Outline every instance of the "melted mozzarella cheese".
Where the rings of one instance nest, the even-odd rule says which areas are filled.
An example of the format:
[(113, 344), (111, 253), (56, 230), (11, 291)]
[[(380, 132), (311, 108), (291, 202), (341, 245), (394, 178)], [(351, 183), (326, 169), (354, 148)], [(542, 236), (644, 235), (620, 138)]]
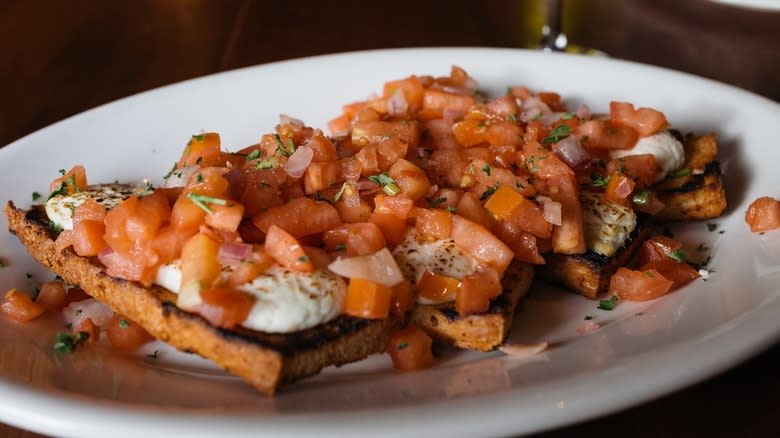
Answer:
[[(430, 241), (420, 238), (415, 231), (410, 231), (402, 243), (393, 250), (393, 255), (406, 279), (417, 286), (423, 274), (427, 270), (443, 275), (459, 279), (474, 273), (478, 266), (477, 262), (458, 247), (452, 239), (436, 240)], [(425, 304), (431, 304), (424, 299), (418, 296), (418, 302)]]
[[(236, 288), (254, 297), (255, 302), (242, 326), (250, 329), (272, 333), (285, 333), (307, 329), (335, 318), (341, 313), (347, 289), (345, 281), (339, 276), (326, 269), (318, 269), (311, 273), (303, 273), (288, 270), (277, 265), (271, 268), (251, 282)], [(76, 207), (92, 196), (107, 209), (115, 207), (120, 202), (132, 194), (134, 187), (125, 185), (109, 184), (89, 187), (83, 191), (65, 196), (60, 195), (52, 197), (46, 204), (46, 209), (49, 219), (65, 230), (73, 229), (72, 214)], [(182, 272), (180, 259), (171, 263), (159, 266), (154, 283), (175, 293), (179, 294), (181, 290)], [(194, 310), (201, 302), (199, 293), (193, 294), (182, 294), (177, 305), (186, 310)], [(222, 266), (223, 275), (227, 276), (230, 271), (230, 266)]]
[(662, 169), (655, 181), (665, 178), (667, 174), (680, 168), (684, 164), (685, 158), (684, 146), (668, 131), (664, 130), (650, 136), (640, 138), (633, 148), (624, 150), (614, 150), (610, 151), (610, 158), (619, 158), (632, 155), (652, 154), (655, 158), (657, 166)]
[(134, 187), (129, 185), (119, 184), (103, 184), (99, 185), (92, 185), (79, 192), (68, 195), (57, 195), (53, 196), (46, 202), (45, 207), (46, 212), (49, 219), (63, 229), (68, 230), (73, 228), (72, 216), (76, 208), (89, 198), (94, 198), (97, 202), (108, 210), (116, 206), (123, 200), (127, 198), (133, 193)]
[(583, 228), (587, 249), (608, 257), (612, 256), (626, 243), (636, 226), (637, 216), (631, 208), (612, 203), (605, 200), (603, 194), (591, 192), (582, 192), (580, 197), (582, 206), (583, 218)]

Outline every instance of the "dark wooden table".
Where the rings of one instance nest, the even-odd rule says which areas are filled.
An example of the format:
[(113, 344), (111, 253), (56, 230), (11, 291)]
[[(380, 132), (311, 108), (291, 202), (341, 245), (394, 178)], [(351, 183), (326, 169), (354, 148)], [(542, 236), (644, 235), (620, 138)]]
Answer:
[[(327, 53), (376, 48), (427, 46), (482, 46), (521, 47), (539, 38), (532, 12), (539, 2), (518, 0), (479, 2), (459, 0), (429, 2), (402, 0), (386, 3), (347, 0), (339, 2), (293, 2), (250, 0), (198, 0), (180, 1), (146, 0), (105, 2), (101, 0), (43, 1), (4, 0), (0, 5), (0, 145), (6, 144), (56, 121), (95, 106), (151, 88), (220, 71), (278, 60)], [(780, 102), (780, 13), (737, 8), (706, 1), (568, 0), (564, 25), (573, 42), (602, 50), (611, 56), (673, 68), (730, 83)], [(711, 380), (623, 412), (549, 433), (547, 437), (597, 433), (612, 436), (738, 436), (780, 436), (780, 343), (742, 365)], [(0, 423), (0, 437), (38, 436)]]

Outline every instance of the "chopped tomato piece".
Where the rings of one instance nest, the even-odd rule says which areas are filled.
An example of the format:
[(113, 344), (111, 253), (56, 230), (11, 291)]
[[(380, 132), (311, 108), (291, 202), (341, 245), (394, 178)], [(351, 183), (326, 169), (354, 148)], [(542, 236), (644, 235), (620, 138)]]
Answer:
[(369, 121), (356, 121), (353, 126), (352, 131), (352, 142), (357, 145), (377, 144), (389, 138), (397, 140), (410, 147), (416, 147), (419, 142), (419, 130), (416, 121), (389, 121), (371, 120)]
[(130, 213), (126, 219), (125, 227), (127, 237), (135, 243), (142, 242), (148, 242), (154, 237), (166, 219), (170, 217), (171, 211), (167, 198), (163, 193), (155, 192), (153, 194), (139, 198), (135, 209)]
[(54, 313), (61, 311), (66, 306), (67, 292), (64, 285), (61, 281), (50, 281), (42, 284), (35, 302), (49, 312)]
[(642, 137), (651, 135), (667, 127), (668, 123), (664, 113), (653, 109), (644, 107), (635, 110), (633, 104), (625, 102), (613, 102), (610, 103), (610, 117), (616, 124), (631, 127)]
[(304, 176), (304, 183), (305, 193), (309, 195), (313, 195), (320, 191), (322, 191), (332, 187), (343, 181), (340, 163), (335, 161), (327, 161), (323, 162), (312, 162), (306, 170)]
[(267, 232), (265, 249), (268, 254), (278, 263), (283, 266), (296, 271), (305, 272), (312, 272), (314, 268), (312, 263), (308, 256), (302, 247), (294, 237), (283, 229), (275, 225), (271, 225)]
[(374, 197), (375, 208), (374, 212), (392, 215), (404, 220), (410, 217), (410, 214), (414, 206), (414, 201), (409, 198), (401, 196), (388, 196), (383, 194), (379, 194)]
[(98, 254), (98, 258), (103, 265), (107, 267), (106, 271), (108, 275), (124, 279), (130, 281), (137, 281), (141, 283), (145, 286), (150, 286), (153, 282), (156, 271), (156, 267), (159, 262), (159, 258), (155, 252), (148, 247), (134, 247), (129, 250), (123, 251), (103, 251)]
[(5, 295), (0, 304), (0, 313), (13, 320), (19, 322), (26, 322), (36, 318), (45, 312), (45, 308), (41, 305), (35, 303), (27, 294), (20, 292), (15, 289), (10, 289)]
[(119, 314), (115, 314), (106, 327), (106, 335), (113, 348), (125, 352), (129, 352), (134, 351), (154, 339), (145, 329), (135, 322)]
[(215, 133), (205, 133), (192, 136), (184, 150), (180, 159), (177, 164), (177, 168), (193, 165), (199, 165), (203, 166), (219, 164), (220, 154), (220, 147), (221, 143), (219, 134)]
[(182, 268), (181, 266), (182, 274), (181, 285), (182, 289), (199, 291), (210, 286), (219, 276), (221, 271), (221, 267), (218, 261), (218, 255), (220, 243), (214, 240), (205, 234), (199, 233), (190, 238), (184, 245), (181, 252)]
[(252, 221), (254, 225), (264, 232), (268, 232), (272, 226), (281, 227), (295, 238), (323, 232), (341, 225), (342, 221), (336, 208), (324, 201), (316, 201), (306, 198), (291, 199), (287, 204), (271, 208), (253, 217)]
[(90, 345), (98, 341), (100, 334), (100, 327), (96, 326), (92, 320), (92, 319), (88, 317), (83, 319), (79, 324), (71, 329), (72, 333), (76, 334), (81, 333), (86, 333), (87, 335), (86, 339), (81, 343), (84, 345)]
[(456, 214), (476, 223), (488, 228), (491, 226), (492, 220), (491, 214), (487, 211), (474, 193), (470, 192), (465, 192), (459, 201), (455, 209)]
[(60, 177), (52, 181), (50, 185), (50, 192), (56, 192), (68, 195), (84, 190), (87, 186), (87, 181), (85, 168), (78, 164)]
[(500, 186), (493, 195), (490, 196), (483, 206), (492, 213), (495, 218), (499, 220), (506, 220), (510, 218), (515, 210), (524, 202), (528, 202), (525, 198), (514, 190), (506, 186)]
[(380, 228), (387, 242), (392, 245), (398, 245), (403, 241), (406, 230), (406, 221), (395, 215), (375, 212), (369, 216), (369, 222), (373, 223)]
[(256, 247), (249, 258), (241, 261), (233, 266), (228, 279), (228, 285), (235, 287), (251, 282), (270, 267), (273, 263), (273, 259), (262, 249)]
[(697, 270), (686, 263), (682, 262), (678, 262), (669, 258), (653, 261), (641, 266), (640, 271), (646, 271), (653, 270), (658, 272), (664, 277), (674, 282), (673, 288), (676, 288), (686, 284), (700, 276)]
[(400, 370), (409, 371), (429, 368), (433, 365), (434, 361), (432, 350), (432, 339), (423, 330), (416, 326), (409, 326), (393, 333), (390, 338), (387, 348), (393, 362), (395, 368)]
[[(194, 203), (184, 192), (178, 198), (172, 207), (170, 219), (171, 224), (178, 230), (185, 231), (195, 231), (204, 222), (207, 212)], [(113, 248), (113, 245), (110, 241), (109, 243)], [(109, 214), (115, 210), (115, 207)]]
[(224, 205), (220, 205), (216, 204), (210, 205), (211, 212), (205, 216), (205, 224), (222, 231), (235, 232), (240, 224), (243, 216), (244, 210), (243, 205), (230, 201), (229, 201)]
[(241, 291), (228, 287), (211, 287), (200, 292), (203, 303), (197, 306), (197, 312), (215, 326), (230, 329), (239, 325), (246, 319), (255, 301), (247, 294)]
[(760, 197), (751, 203), (745, 214), (745, 222), (749, 225), (752, 232), (756, 233), (769, 231), (780, 228), (780, 202), (770, 197)]
[(388, 317), (393, 296), (393, 289), (389, 287), (367, 280), (356, 278), (350, 279), (347, 294), (345, 299), (343, 312), (348, 315), (366, 319), (381, 319)]
[(610, 161), (607, 166), (607, 173), (612, 174), (616, 172), (626, 175), (633, 179), (636, 183), (637, 188), (642, 188), (651, 186), (655, 181), (660, 170), (657, 165), (655, 156), (651, 154), (642, 154), (640, 155), (631, 155), (616, 159)]
[(548, 187), (550, 197), (561, 204), (562, 224), (553, 228), (552, 241), (554, 252), (564, 254), (580, 254), (585, 252), (585, 239), (583, 229), (583, 222), (582, 211), (579, 199), (578, 187), (573, 176), (562, 174), (550, 179)]
[(372, 254), (386, 247), (386, 242), (381, 229), (375, 224), (371, 222), (365, 222), (361, 223), (355, 223), (347, 225), (346, 251), (348, 256), (356, 256)]
[(342, 135), (346, 134), (350, 127), (351, 121), (351, 117), (345, 114), (342, 114), (328, 122), (328, 129), (332, 136)]
[(591, 120), (582, 123), (576, 128), (575, 133), (585, 148), (592, 149), (627, 149), (633, 147), (639, 139), (639, 135), (636, 130), (629, 126), (620, 125), (600, 120)]
[(392, 296), (390, 310), (393, 315), (403, 315), (414, 307), (415, 295), (414, 288), (407, 279), (392, 287)]
[(417, 76), (413, 75), (405, 79), (386, 82), (383, 91), (384, 97), (390, 98), (394, 93), (398, 91), (402, 92), (410, 111), (415, 111), (421, 106), (424, 92), (425, 91), (421, 81)]
[(635, 185), (634, 181), (630, 177), (614, 171), (610, 176), (609, 181), (605, 189), (605, 200), (628, 207), (630, 204), (630, 196), (634, 189)]
[(642, 266), (654, 261), (661, 260), (669, 258), (669, 255), (681, 249), (682, 245), (681, 243), (669, 237), (661, 235), (657, 235), (651, 237), (643, 242), (638, 253), (638, 264)]
[(86, 220), (92, 221), (103, 222), (107, 213), (106, 209), (93, 198), (89, 198), (81, 203), (75, 210), (73, 216), (73, 222), (76, 223)]
[(497, 272), (492, 269), (488, 268), (479, 270), (470, 275), (464, 277), (457, 292), (455, 303), (455, 307), (461, 317), (463, 317), (474, 314), (487, 312), (490, 306), (490, 301), (494, 298), (498, 297), (502, 292), (501, 282)]
[(452, 301), (456, 298), (457, 293), (460, 286), (461, 280), (436, 273), (426, 270), (421, 277), (417, 287), (419, 296), (431, 303), (435, 304)]
[(416, 208), (416, 214), (415, 229), (418, 234), (424, 238), (437, 240), (449, 238), (452, 232), (452, 215), (449, 211), (437, 209), (432, 209)]
[(674, 282), (664, 277), (661, 273), (652, 269), (645, 271), (636, 271), (622, 267), (610, 278), (609, 295), (615, 295), (624, 300), (633, 301), (643, 301), (657, 298), (664, 295), (671, 290)]
[(62, 252), (65, 248), (72, 246), (77, 255), (82, 256), (96, 256), (108, 246), (104, 239), (105, 229), (103, 222), (85, 220), (76, 223), (73, 230), (66, 230), (61, 232), (57, 237), (55, 243), (55, 247), (58, 252)]
[(471, 96), (459, 95), (431, 89), (425, 89), (423, 96), (423, 100), (422, 107), (418, 114), (421, 120), (442, 119), (446, 110), (449, 110), (453, 114), (465, 114), (474, 103), (474, 99)]
[(390, 177), (392, 177), (400, 190), (399, 195), (407, 197), (415, 201), (422, 200), (427, 194), (431, 187), (431, 185), (424, 171), (411, 162), (404, 159), (398, 159), (387, 172)]

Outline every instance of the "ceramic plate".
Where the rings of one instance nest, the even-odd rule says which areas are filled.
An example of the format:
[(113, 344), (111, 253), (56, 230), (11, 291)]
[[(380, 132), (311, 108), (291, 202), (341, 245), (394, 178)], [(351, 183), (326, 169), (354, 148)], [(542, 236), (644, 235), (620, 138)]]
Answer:
[[(675, 127), (685, 132), (717, 133), (730, 207), (711, 233), (705, 223), (688, 223), (673, 229), (693, 257), (711, 257), (709, 281), (698, 280), (663, 299), (641, 303), (620, 303), (615, 311), (597, 310), (597, 303), (537, 282), (518, 314), (510, 341), (526, 343), (547, 340), (551, 348), (527, 360), (499, 353), (446, 352), (432, 369), (414, 373), (394, 372), (387, 356), (376, 356), (284, 388), (275, 398), (265, 397), (205, 361), (155, 343), (136, 355), (118, 355), (104, 343), (70, 355), (52, 352), (54, 335), (64, 322), (53, 316), (22, 325), (0, 320), (0, 421), (58, 436), (169, 436), (173, 433), (193, 437), (267, 434), (271, 436), (418, 436), (432, 434), (454, 437), (515, 434), (552, 428), (626, 408), (714, 375), (758, 352), (776, 340), (780, 331), (780, 232), (752, 236), (742, 218), (749, 201), (761, 195), (780, 196), (780, 150), (770, 132), (780, 119), (780, 105), (730, 86), (672, 71), (614, 60), (499, 49), (417, 49), (351, 53), (283, 62), (224, 73), (158, 89), (102, 106), (43, 129), (0, 150), (2, 197), (27, 206), (34, 191), (44, 193), (58, 169), (84, 163), (92, 182), (133, 181), (165, 175), (191, 134), (206, 130), (221, 132), (223, 144), (234, 150), (252, 143), (277, 123), (279, 113), (290, 114), (318, 127), (340, 113), (340, 106), (380, 91), (384, 81), (416, 74), (446, 75), (453, 63), (469, 71), (488, 95), (503, 95), (507, 85), (524, 85), (536, 90), (556, 90), (573, 109), (586, 101), (595, 112), (607, 112), (609, 100), (625, 100), (663, 110)], [(54, 276), (35, 264), (12, 234), (0, 233), (0, 255), (7, 265), (0, 273), (0, 291), (15, 287), (27, 290)], [(586, 315), (600, 328), (587, 331)], [(158, 350), (157, 359), (144, 357)]]

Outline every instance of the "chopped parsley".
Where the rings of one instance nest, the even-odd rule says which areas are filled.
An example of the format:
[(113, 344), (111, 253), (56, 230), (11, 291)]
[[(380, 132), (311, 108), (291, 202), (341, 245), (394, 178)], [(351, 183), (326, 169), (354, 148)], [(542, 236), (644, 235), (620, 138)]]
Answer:
[(124, 318), (120, 318), (119, 323), (120, 328), (125, 329), (129, 327), (130, 325), (128, 321)]
[(617, 303), (618, 299), (616, 295), (612, 295), (608, 300), (600, 300), (597, 307), (600, 310), (605, 310), (609, 311), (614, 310), (615, 307)]
[(254, 149), (246, 156), (246, 160), (254, 160), (260, 157), (260, 150), (258, 149)]
[(150, 354), (145, 355), (145, 358), (153, 360), (158, 358), (158, 354), (159, 352), (158, 350), (154, 350), (154, 352)]
[(308, 255), (303, 255), (298, 258), (298, 262), (299, 261), (303, 263), (309, 262), (310, 259)]
[(610, 176), (603, 176), (597, 173), (592, 173), (591, 176), (591, 181), (592, 179), (591, 186), (594, 187), (603, 187), (607, 186), (610, 180)]
[(686, 168), (682, 168), (670, 173), (670, 176), (674, 178), (683, 177), (688, 175), (691, 173), (690, 169)]
[(707, 223), (706, 225), (709, 232), (713, 232), (714, 231), (718, 228), (719, 224), (715, 223)]
[(196, 176), (196, 182), (198, 183), (202, 183), (204, 180), (203, 174), (199, 172)]
[(191, 192), (186, 195), (194, 204), (211, 215), (213, 212), (207, 204), (213, 204), (223, 206), (227, 204), (227, 201), (224, 199), (216, 198), (204, 195), (201, 195)]
[(33, 192), (32, 195), (32, 200), (33, 202), (39, 200), (41, 196), (40, 193), (36, 192)]
[(384, 193), (390, 196), (395, 196), (399, 194), (401, 190), (393, 178), (383, 172), (377, 175), (368, 176), (368, 179), (383, 188)]
[(70, 193), (68, 187), (72, 188), (75, 193), (79, 192), (75, 179), (75, 175), (71, 175), (70, 177), (65, 180), (61, 182), (57, 188), (48, 195), (47, 201), (55, 196), (62, 195), (66, 195)]
[[(175, 161), (172, 167), (168, 173), (162, 178), (166, 180), (168, 179), (174, 174), (177, 169), (177, 164)], [(176, 175), (179, 176), (180, 176), (180, 174)]]
[(58, 332), (53, 347), (54, 350), (62, 353), (68, 353), (73, 352), (76, 348), (84, 343), (89, 337), (89, 332), (81, 331), (73, 335), (66, 332)]
[(205, 134), (200, 134), (196, 135), (193, 135), (192, 138), (193, 139), (198, 142), (203, 142), (205, 138)]
[(567, 125), (560, 125), (551, 131), (548, 137), (544, 138), (542, 141), (543, 144), (549, 144), (556, 143), (565, 138), (571, 135), (572, 132), (570, 127)]
[(489, 165), (487, 164), (486, 164), (482, 167), (482, 171), (488, 175), (489, 177), (491, 174), (491, 170)]
[(438, 206), (447, 201), (447, 198), (443, 197), (440, 197), (429, 201), (429, 206), (432, 208), (434, 208)]
[(561, 116), (561, 120), (570, 120), (574, 118), (575, 114), (570, 112), (567, 112)]
[(30, 273), (26, 273), (25, 275), (27, 279), (32, 279), (32, 274)]
[(650, 197), (650, 191), (646, 189), (642, 189), (633, 194), (632, 200), (635, 205), (644, 206), (648, 204)]
[(697, 251), (700, 252), (705, 252), (709, 250), (710, 249), (706, 244), (702, 243), (700, 243), (697, 247)]
[(134, 190), (134, 193), (138, 198), (148, 196), (153, 194), (155, 189), (151, 183), (147, 183), (145, 187), (141, 188), (139, 187)]
[(402, 350), (408, 347), (408, 342), (404, 341), (399, 342), (396, 347), (397, 349), (398, 350)]
[(644, 274), (649, 278), (655, 278), (655, 275), (650, 271), (645, 271)]
[(517, 119), (515, 115), (514, 114), (510, 114), (506, 116), (506, 118), (507, 120), (513, 122), (517, 122)]
[(487, 188), (482, 194), (479, 199), (482, 201), (486, 200), (496, 192), (499, 186), (499, 182), (494, 185)]
[(334, 202), (338, 202), (339, 200), (343, 195), (347, 189), (347, 188), (351, 187), (349, 182), (344, 182), (341, 187), (340, 189), (335, 195), (333, 199)]
[(288, 138), (286, 146), (282, 140), (279, 134), (274, 134), (274, 138), (276, 142), (277, 146), (277, 151), (281, 156), (288, 157), (294, 153), (296, 148), (292, 140)]
[(584, 318), (584, 320), (589, 321), (587, 320), (592, 320), (593, 318), (592, 316), (588, 315), (587, 314)]
[(346, 244), (342, 243), (340, 243), (336, 245), (335, 244), (334, 251), (344, 251), (346, 248)]
[(450, 213), (456, 213), (457, 210), (455, 206), (448, 206), (447, 209)]
[(255, 169), (260, 169), (264, 170), (271, 169), (277, 166), (278, 164), (278, 160), (274, 157), (270, 157), (263, 160), (256, 161), (255, 164)]
[(685, 261), (685, 257), (684, 253), (680, 250), (675, 250), (667, 253), (667, 256), (677, 262), (681, 262), (681, 263)]

